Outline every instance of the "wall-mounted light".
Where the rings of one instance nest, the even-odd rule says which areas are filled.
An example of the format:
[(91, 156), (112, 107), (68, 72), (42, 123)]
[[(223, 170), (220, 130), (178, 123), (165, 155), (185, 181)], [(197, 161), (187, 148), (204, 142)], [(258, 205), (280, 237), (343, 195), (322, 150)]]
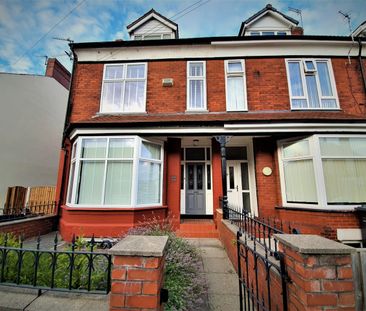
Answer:
[(198, 139), (194, 139), (193, 142), (193, 146), (198, 146), (199, 140)]
[(163, 80), (162, 78), (162, 83), (163, 87), (172, 87), (174, 83), (174, 80), (171, 78), (164, 78)]

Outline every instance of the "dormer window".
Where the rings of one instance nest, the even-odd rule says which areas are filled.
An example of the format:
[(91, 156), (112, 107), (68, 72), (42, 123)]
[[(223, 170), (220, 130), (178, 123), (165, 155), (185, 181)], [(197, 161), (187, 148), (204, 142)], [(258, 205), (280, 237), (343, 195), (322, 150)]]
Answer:
[(178, 25), (172, 21), (152, 9), (148, 12), (126, 27), (129, 33), (132, 40), (159, 40), (174, 39), (178, 38)]
[(239, 36), (280, 36), (291, 35), (293, 29), (297, 29), (298, 21), (284, 14), (268, 4), (267, 6), (247, 19), (242, 24), (239, 32)]

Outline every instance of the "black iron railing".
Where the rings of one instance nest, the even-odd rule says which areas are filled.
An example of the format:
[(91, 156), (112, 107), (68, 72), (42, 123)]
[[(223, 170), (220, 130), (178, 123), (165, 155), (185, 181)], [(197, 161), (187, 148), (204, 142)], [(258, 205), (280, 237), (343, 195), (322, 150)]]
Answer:
[(266, 311), (279, 310), (288, 311), (287, 294), (287, 286), (289, 279), (285, 269), (284, 258), (283, 254), (279, 252), (274, 252), (272, 258), (267, 251), (264, 252), (257, 249), (255, 239), (254, 242), (248, 240), (248, 235), (243, 234), (239, 230), (237, 233), (237, 254), (238, 266), (239, 288), (240, 311), (261, 310)]
[(34, 202), (24, 205), (11, 206), (6, 204), (4, 206), (4, 215), (0, 215), (0, 222), (15, 220), (32, 217), (44, 215), (56, 215), (57, 201), (45, 201), (43, 202)]
[(222, 205), (223, 209), (227, 209), (222, 212), (226, 215), (226, 219), (230, 220), (231, 223), (236, 225), (239, 229), (239, 231), (243, 232), (250, 239), (267, 251), (271, 254), (275, 253), (278, 249), (277, 244), (277, 240), (273, 236), (274, 234), (293, 233), (297, 233), (296, 229), (292, 227), (290, 223), (286, 223), (282, 221), (275, 218), (263, 218), (256, 216), (252, 215), (251, 213), (240, 208), (234, 207), (228, 204), (225, 207), (223, 203)]
[(94, 236), (88, 243), (74, 237), (70, 246), (59, 246), (57, 234), (56, 235), (51, 249), (41, 249), (41, 238), (38, 237), (35, 249), (23, 247), (23, 239), (18, 240), (10, 235), (4, 235), (0, 236), (0, 281), (1, 285), (15, 286), (45, 290), (66, 291), (96, 293), (106, 293), (110, 292), (111, 256), (97, 248)]

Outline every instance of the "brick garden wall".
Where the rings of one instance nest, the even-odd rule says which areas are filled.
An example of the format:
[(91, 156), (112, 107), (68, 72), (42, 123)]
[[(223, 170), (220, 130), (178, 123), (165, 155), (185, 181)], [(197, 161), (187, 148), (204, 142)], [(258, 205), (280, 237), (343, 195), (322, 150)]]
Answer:
[(17, 236), (23, 235), (25, 239), (28, 238), (49, 233), (53, 231), (57, 230), (58, 220), (58, 216), (39, 216), (20, 220), (16, 220), (4, 223), (0, 223), (0, 233), (12, 233)]
[[(326, 308), (337, 310), (356, 310), (355, 287), (355, 282), (353, 273), (351, 253), (356, 250), (335, 242), (313, 235), (309, 236), (295, 235), (290, 236), (295, 237), (295, 241), (291, 245), (280, 240), (279, 245), (280, 251), (284, 254), (286, 270), (291, 281), (287, 284), (288, 300), (289, 310), (322, 310)], [(236, 240), (236, 233), (237, 227), (231, 224), (227, 221), (222, 221), (222, 212), (218, 210), (217, 214), (219, 237), (228, 255), (237, 272), (238, 270), (238, 264)], [(277, 271), (272, 268), (270, 272), (271, 288), (272, 306), (278, 306), (279, 310), (282, 310), (281, 290), (281, 280)], [(260, 296), (267, 303), (267, 298), (266, 271), (262, 261), (259, 260), (256, 268), (258, 272), (258, 284), (261, 289)], [(249, 282), (255, 285), (254, 276), (254, 259), (252, 253), (249, 252), (248, 258), (249, 272)], [(312, 243), (306, 242), (303, 244), (311, 247), (309, 252), (301, 246), (302, 238), (315, 241)], [(241, 266), (244, 271), (244, 277), (246, 277), (245, 263), (242, 258)], [(248, 246), (253, 242), (248, 241)], [(278, 235), (287, 237), (290, 235)], [(260, 253), (260, 247), (256, 248)]]

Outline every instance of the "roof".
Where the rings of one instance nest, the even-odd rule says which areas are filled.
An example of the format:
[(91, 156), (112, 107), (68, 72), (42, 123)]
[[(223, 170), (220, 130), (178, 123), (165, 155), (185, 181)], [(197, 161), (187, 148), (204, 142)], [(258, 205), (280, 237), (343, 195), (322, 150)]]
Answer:
[(352, 33), (353, 38), (354, 37), (357, 37), (363, 33), (364, 31), (365, 33), (364, 37), (365, 35), (366, 37), (366, 20), (360, 24)]
[[(118, 41), (91, 42), (71, 43), (69, 44), (72, 50), (78, 49), (101, 48), (126, 47), (147, 46), (158, 46), (181, 45), (205, 44), (209, 45), (213, 42), (238, 41), (256, 41), (293, 40), (297, 40), (334, 41), (352, 41), (351, 36), (330, 36), (308, 35), (302, 36), (246, 36), (240, 37), (236, 36), (214, 37), (185, 38), (181, 39), (153, 40), (140, 40)], [(361, 41), (366, 41), (363, 37)]]
[(178, 24), (177, 24), (171, 20), (162, 15), (153, 9), (151, 9), (151, 10), (147, 12), (139, 18), (138, 19), (134, 21), (126, 27), (129, 33), (131, 32), (140, 25), (144, 23), (153, 18), (158, 19), (155, 17), (158, 17), (160, 22), (162, 22), (167, 26), (171, 28), (178, 33)]
[(286, 15), (279, 11), (270, 4), (267, 4), (264, 8), (253, 15), (246, 20), (242, 22), (238, 36), (243, 35), (244, 28), (249, 24), (260, 18), (260, 17), (264, 15), (268, 12), (272, 12), (278, 14), (285, 19), (290, 23), (294, 25), (295, 27), (300, 22), (291, 17), (287, 15)]
[(353, 121), (362, 122), (366, 122), (364, 116), (348, 114), (341, 111), (327, 111), (325, 114), (324, 111), (253, 111), (251, 112), (214, 112), (203, 114), (169, 113), (156, 113), (124, 115), (112, 115), (104, 114), (98, 115), (92, 119), (87, 119), (73, 123), (73, 127), (98, 126), (126, 126), (146, 126), (149, 124), (157, 124), (161, 125), (168, 124), (197, 124), (202, 125), (203, 121), (205, 124), (216, 123), (224, 124), (236, 122), (244, 123), (249, 122), (260, 122), (264, 123), (273, 122), (288, 122), (292, 123), (297, 121), (304, 122), (343, 122), (348, 123)]

